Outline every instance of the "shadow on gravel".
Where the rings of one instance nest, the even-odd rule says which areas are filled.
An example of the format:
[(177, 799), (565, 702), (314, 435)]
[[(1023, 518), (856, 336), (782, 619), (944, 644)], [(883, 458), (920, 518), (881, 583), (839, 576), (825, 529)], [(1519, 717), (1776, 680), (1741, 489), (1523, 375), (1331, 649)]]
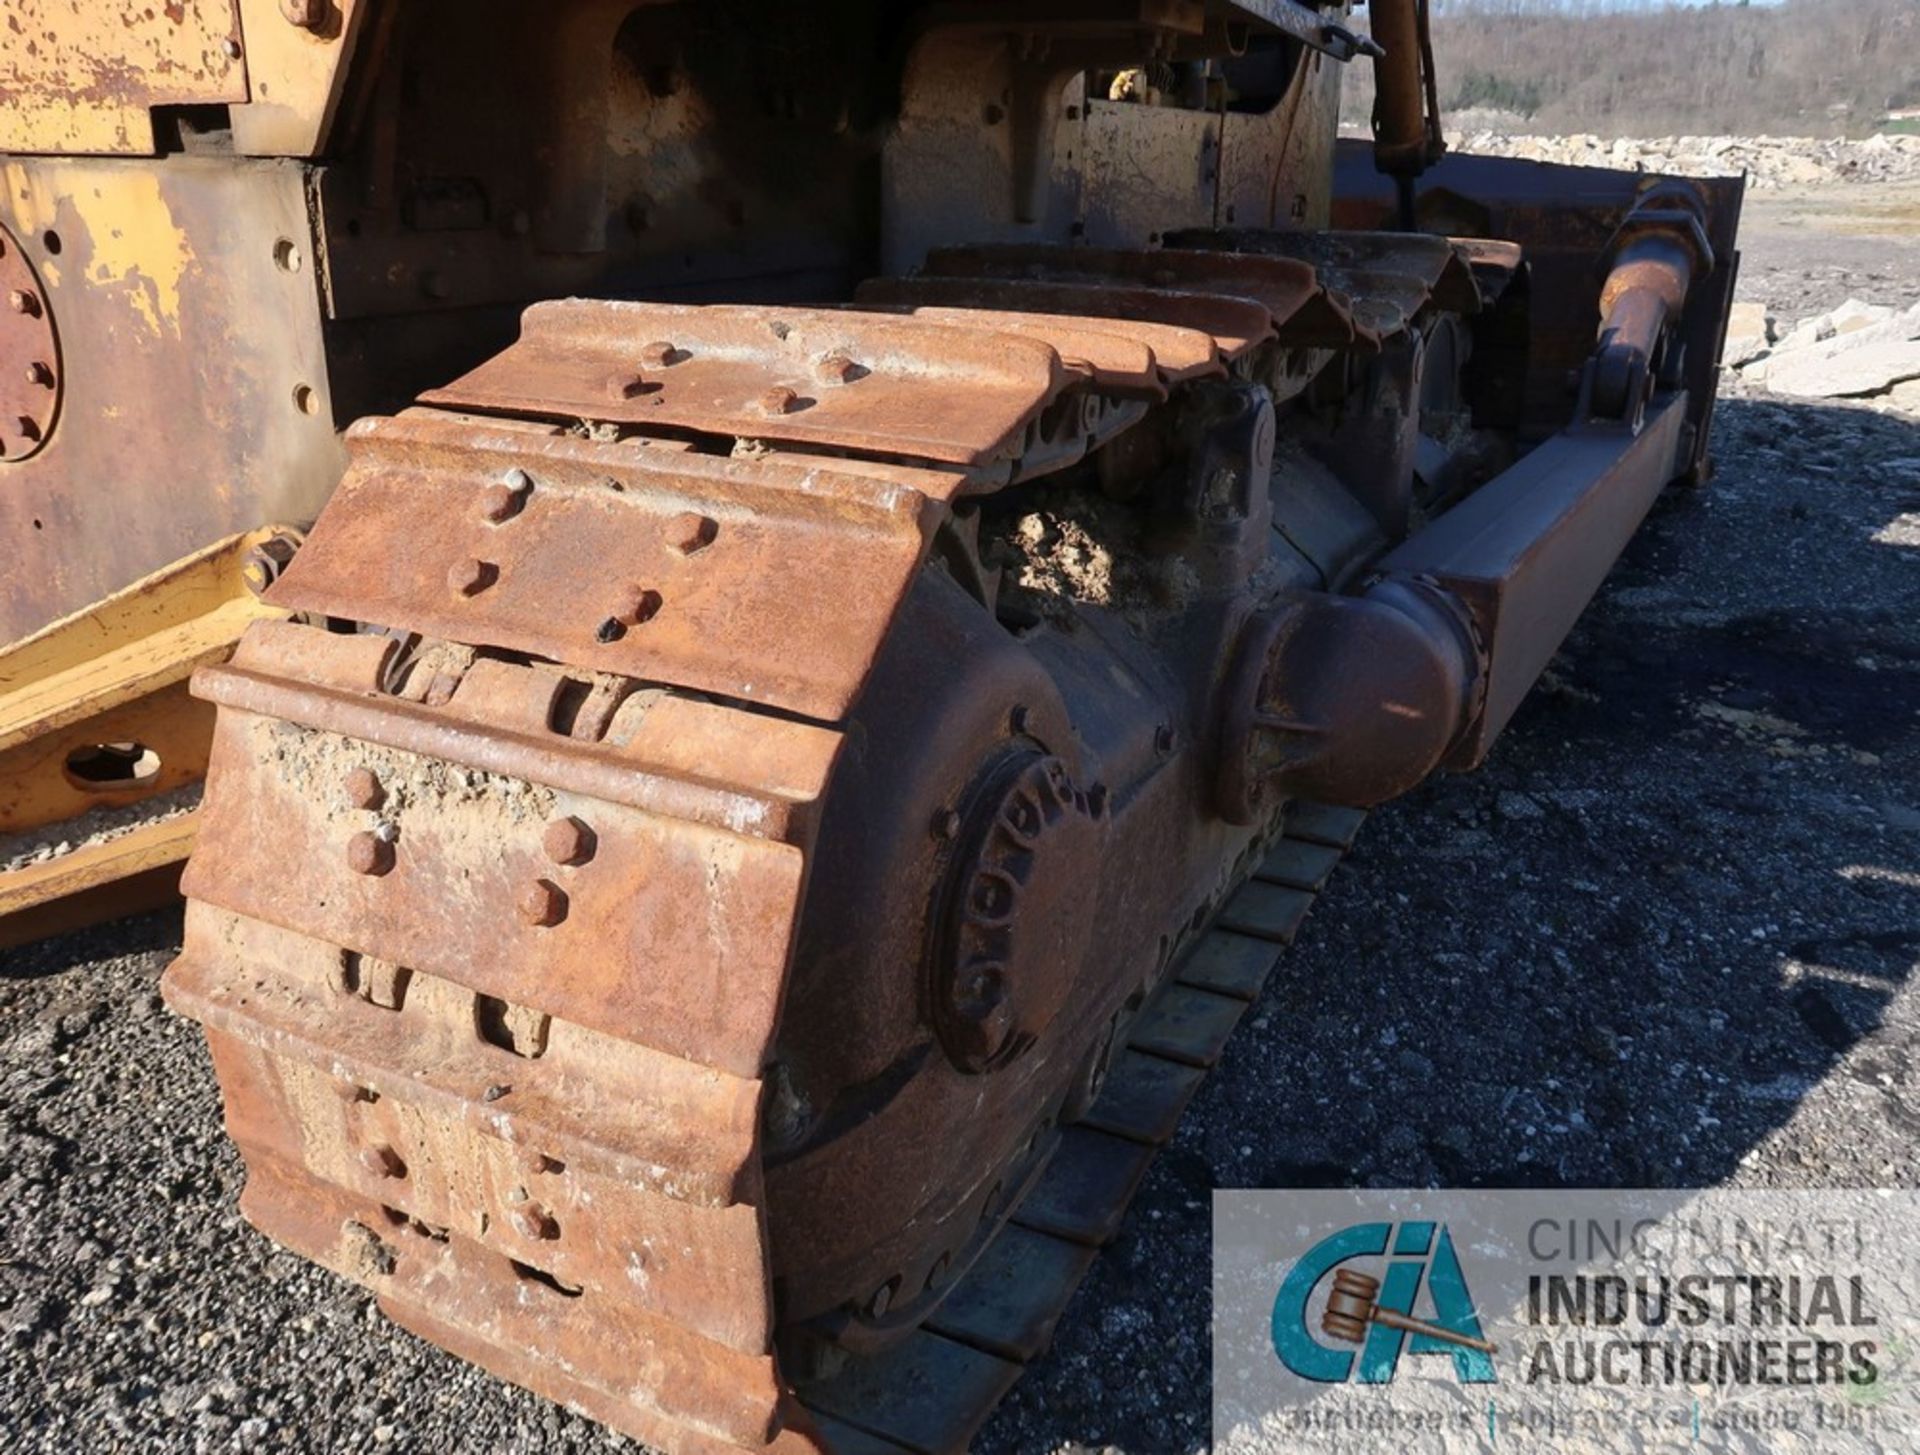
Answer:
[(28, 980), (65, 971), (76, 965), (98, 959), (158, 952), (171, 954), (179, 949), (182, 931), (182, 912), (177, 906), (81, 930), (28, 945), (0, 949), (0, 980)]
[(1205, 1449), (1209, 1418), (1210, 1192), (1216, 1186), (1692, 1187), (1710, 1185), (1920, 1185), (1920, 448), (1914, 421), (1848, 408), (1731, 398), (1716, 425), (1720, 476), (1703, 490), (1669, 492), (1481, 775), (1444, 778), (1376, 814), (1149, 1180), (1125, 1228), (1063, 1321), (1057, 1344), (984, 1433), (981, 1455), (1093, 1447), (1145, 1453)]

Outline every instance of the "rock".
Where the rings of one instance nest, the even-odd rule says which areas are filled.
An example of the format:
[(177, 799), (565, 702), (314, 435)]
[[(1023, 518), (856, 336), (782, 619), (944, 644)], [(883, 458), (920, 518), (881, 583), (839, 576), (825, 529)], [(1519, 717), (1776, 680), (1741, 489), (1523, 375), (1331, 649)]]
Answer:
[(1920, 416), (1920, 380), (1911, 380), (1895, 383), (1888, 397), (1893, 407), (1906, 413)]
[(1750, 374), (1775, 393), (1796, 398), (1831, 398), (1871, 395), (1902, 381), (1920, 378), (1920, 306), (1892, 318), (1833, 335), (1823, 341), (1789, 351), (1785, 343)]
[(1496, 810), (1502, 819), (1515, 820), (1532, 820), (1544, 817), (1544, 811), (1538, 802), (1528, 795), (1515, 791), (1504, 791), (1499, 794), (1496, 803)]
[(1730, 311), (1723, 361), (1727, 367), (1739, 367), (1756, 359), (1767, 352), (1773, 336), (1773, 321), (1761, 303), (1736, 303)]

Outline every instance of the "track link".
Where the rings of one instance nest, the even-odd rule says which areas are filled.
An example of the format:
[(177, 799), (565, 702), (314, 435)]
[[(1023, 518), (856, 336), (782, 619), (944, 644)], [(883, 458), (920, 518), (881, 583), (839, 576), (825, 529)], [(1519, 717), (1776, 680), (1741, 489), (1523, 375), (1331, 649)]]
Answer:
[(1170, 972), (1128, 1027), (1100, 1096), (977, 1212), (986, 1232), (926, 1323), (887, 1349), (796, 1384), (780, 1362), (762, 1156), (771, 1059), (826, 788), (846, 747), (842, 725), (953, 502), (1083, 460), (1194, 380), (1232, 375), (1284, 384), (1336, 348), (1372, 349), (1464, 277), (1454, 252), (1401, 260), (1390, 300), (1357, 310), (1303, 259), (1192, 248), (1143, 256), (972, 249), (862, 295), (896, 312), (562, 303), (534, 307), (520, 343), (407, 414), (354, 427), (349, 475), (271, 601), (306, 619), (255, 627), (229, 666), (202, 670), (195, 691), (220, 706), (200, 846), (187, 872), (188, 942), (165, 982), (171, 1004), (204, 1023), (249, 1175), (242, 1211), (274, 1239), (375, 1290), (387, 1314), (435, 1343), (654, 1444), (678, 1451), (957, 1450), (1032, 1358), (1359, 823), (1358, 813), (1299, 805), (1247, 833), (1246, 878), (1200, 935), (1171, 931)]

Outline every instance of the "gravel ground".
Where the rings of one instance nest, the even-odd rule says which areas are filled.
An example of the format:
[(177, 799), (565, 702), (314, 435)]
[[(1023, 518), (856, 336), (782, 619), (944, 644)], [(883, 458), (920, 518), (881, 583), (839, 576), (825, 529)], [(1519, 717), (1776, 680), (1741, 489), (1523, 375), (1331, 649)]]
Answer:
[[(1206, 1446), (1210, 1189), (1218, 1185), (1920, 1185), (1920, 991), (1920, 730), (1920, 421), (1882, 411), (1735, 398), (1721, 407), (1716, 483), (1666, 499), (1482, 775), (1438, 782), (1375, 816), (1065, 1319), (1057, 1342), (982, 1433), (983, 1453), (1198, 1451)], [(370, 1299), (270, 1246), (238, 1221), (239, 1162), (220, 1134), (217, 1093), (196, 1029), (161, 1010), (156, 985), (179, 931), (168, 913), (0, 955), (0, 1422), (21, 1451), (565, 1452), (638, 1448), (415, 1341), (371, 1315)], [(1892, 305), (1920, 299), (1920, 249), (1864, 230), (1817, 234), (1806, 219), (1847, 209), (1807, 206), (1755, 216), (1742, 291), (1795, 318), (1855, 296)]]

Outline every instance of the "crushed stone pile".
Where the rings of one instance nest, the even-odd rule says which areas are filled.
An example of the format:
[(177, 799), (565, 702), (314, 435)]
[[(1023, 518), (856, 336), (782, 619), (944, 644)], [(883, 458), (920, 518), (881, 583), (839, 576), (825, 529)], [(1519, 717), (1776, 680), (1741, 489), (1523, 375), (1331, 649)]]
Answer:
[(1611, 139), (1590, 135), (1551, 137), (1507, 134), (1478, 128), (1453, 135), (1452, 149), (1473, 154), (1521, 158), (1564, 165), (1586, 165), (1682, 175), (1735, 175), (1746, 172), (1752, 189), (1766, 191), (1841, 183), (1920, 182), (1920, 136), (1877, 135), (1863, 140), (1774, 137), (1689, 136), (1652, 139)]

